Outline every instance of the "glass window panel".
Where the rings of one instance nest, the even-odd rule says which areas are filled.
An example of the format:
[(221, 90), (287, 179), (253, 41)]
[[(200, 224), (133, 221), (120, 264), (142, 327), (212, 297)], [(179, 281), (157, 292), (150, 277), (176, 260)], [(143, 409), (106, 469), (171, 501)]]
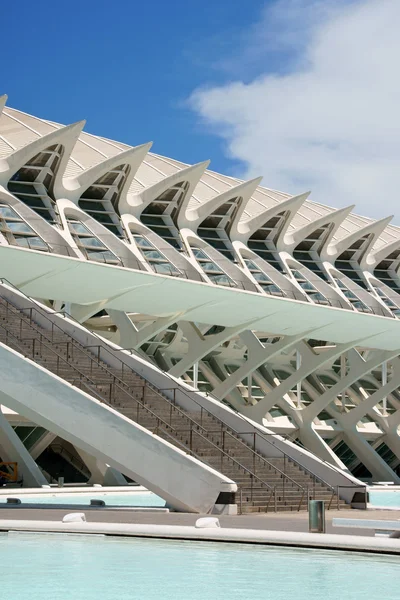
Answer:
[(15, 240), (16, 244), (19, 246), (29, 248), (28, 238), (21, 237), (17, 237)]
[(35, 249), (44, 249), (48, 250), (48, 246), (47, 245), (41, 238), (36, 236), (37, 237), (30, 237), (25, 239), (28, 239), (29, 246)]
[(314, 291), (315, 289), (315, 287), (308, 281), (303, 281), (305, 282), (300, 282), (301, 287), (306, 291)]
[(33, 231), (30, 226), (23, 222), (7, 222), (7, 225), (9, 229), (13, 232), (20, 233), (32, 233)]
[(165, 259), (161, 254), (161, 253), (154, 249), (155, 250), (143, 250), (143, 254), (145, 258), (150, 259), (158, 259), (165, 260)]
[(84, 238), (80, 238), (80, 243), (81, 243), (83, 247), (90, 248), (96, 248), (103, 249), (106, 247), (105, 246), (98, 238), (94, 237), (82, 237)]
[(157, 273), (166, 274), (171, 274), (169, 275), (177, 274), (180, 272), (169, 263), (153, 263), (152, 266)]
[(213, 274), (212, 279), (212, 281), (217, 284), (222, 285), (228, 285), (232, 284), (232, 280), (225, 275), (218, 275), (214, 276)]
[(262, 272), (256, 272), (258, 273), (253, 273), (253, 277), (259, 282), (270, 283), (271, 281), (271, 279), (266, 275)]
[(200, 262), (200, 264), (204, 271), (211, 272), (221, 272), (221, 270), (215, 263), (211, 262)]
[(205, 252), (199, 249), (194, 248), (193, 251), (193, 253), (195, 257), (200, 259), (203, 258), (208, 260), (208, 257)]
[(72, 230), (79, 234), (86, 234), (90, 233), (90, 232), (86, 226), (85, 226), (81, 223), (69, 222), (71, 223), (69, 223)]
[(7, 219), (9, 218), (14, 219), (21, 219), (21, 217), (11, 208), (7, 206), (2, 205), (1, 207), (0, 205), (0, 216)]

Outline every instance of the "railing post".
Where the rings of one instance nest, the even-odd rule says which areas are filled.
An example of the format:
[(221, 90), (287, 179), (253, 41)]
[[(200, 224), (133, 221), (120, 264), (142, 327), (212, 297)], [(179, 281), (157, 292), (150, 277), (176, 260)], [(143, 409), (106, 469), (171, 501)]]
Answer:
[(242, 512), (242, 505), (243, 497), (242, 499), (243, 492), (242, 488), (240, 488), (239, 501), (240, 502), (239, 507), (239, 513), (240, 515), (244, 514)]
[(340, 510), (340, 506), (339, 491), (340, 486), (338, 484), (337, 487), (337, 510)]
[(277, 512), (277, 503), (276, 490), (276, 486), (274, 486), (274, 512)]

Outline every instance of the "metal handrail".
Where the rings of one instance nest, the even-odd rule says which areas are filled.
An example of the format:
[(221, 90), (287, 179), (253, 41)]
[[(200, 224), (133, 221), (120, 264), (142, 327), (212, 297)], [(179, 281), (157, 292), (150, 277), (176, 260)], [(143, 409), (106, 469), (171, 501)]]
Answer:
[[(201, 437), (206, 443), (210, 445), (218, 451), (221, 457), (221, 463), (223, 455), (229, 460), (237, 465), (241, 469), (245, 471), (250, 477), (269, 489), (272, 489), (270, 485), (259, 477), (244, 465), (231, 456), (209, 439), (198, 431), (191, 429), (192, 433)], [(97, 384), (86, 375), (82, 373), (66, 359), (59, 354), (50, 346), (49, 346), (40, 339), (40, 344), (47, 348), (55, 355), (59, 358), (75, 371), (77, 371), (81, 376), (90, 381), (92, 385), (97, 386)], [(160, 422), (169, 429), (176, 432), (175, 428), (173, 427), (142, 403), (136, 398), (130, 394), (127, 394), (131, 397), (143, 408), (154, 416), (157, 423), (157, 427), (159, 427)], [(2, 323), (0, 323), (0, 327), (4, 329), (7, 333), (17, 340), (17, 346), (20, 347), (27, 340), (20, 339)], [(12, 312), (26, 323), (26, 320), (13, 307)], [(190, 447), (190, 451), (194, 456), (198, 455)], [(144, 389), (148, 386), (137, 386)], [(44, 337), (39, 331), (40, 337)], [(32, 342), (34, 342), (36, 338), (32, 338)], [(187, 446), (183, 445), (185, 448), (187, 451)], [(85, 381), (83, 385), (87, 385)], [(77, 379), (73, 381), (76, 383)], [(106, 403), (111, 406), (107, 401)], [(169, 435), (168, 431), (165, 432)], [(8, 301), (4, 301), (8, 304)], [(23, 354), (27, 356), (25, 352)]]
[[(70, 339), (72, 347), (76, 347), (82, 352), (93, 362), (112, 377), (117, 388), (121, 388), (121, 385), (130, 389), (137, 387), (149, 388), (169, 404), (173, 406), (175, 410), (196, 426), (200, 428), (207, 433), (207, 430), (174, 403), (160, 393), (168, 390), (158, 390), (151, 385), (135, 386), (129, 385), (108, 369), (106, 365), (100, 358), (100, 348), (104, 348), (103, 345), (93, 345), (85, 347), (67, 333), (58, 325), (54, 323), (44, 314), (42, 309), (33, 308), (31, 307), (18, 310), (7, 300), (3, 298), (3, 300), (13, 313), (20, 319), (21, 323), (24, 322), (37, 332), (40, 336), (45, 338), (50, 344), (55, 343), (41, 331), (33, 320), (32, 315), (33, 310), (37, 310), (48, 321), (59, 330), (62, 334)], [(302, 490), (302, 486), (288, 475), (282, 471), (275, 465), (269, 462), (265, 457), (254, 450), (244, 441), (234, 435), (229, 431), (230, 427), (220, 419), (209, 413), (223, 425), (227, 429), (226, 433), (245, 447), (249, 451), (274, 470), (282, 475), (282, 477)], [(67, 360), (66, 360), (52, 348), (44, 344), (44, 346), (48, 348), (71, 367), (75, 369), (79, 374), (89, 380), (95, 387), (97, 384)], [(97, 361), (93, 358), (93, 353), (85, 351), (89, 347), (93, 348), (98, 347), (99, 351)], [(20, 311), (30, 310), (30, 317), (29, 321), (22, 316)], [(152, 411), (146, 407), (157, 419), (165, 422)], [(206, 410), (195, 400), (194, 401), (202, 410)], [(138, 376), (130, 367), (128, 367), (131, 372)], [(177, 387), (169, 388), (174, 391)], [(116, 357), (123, 365), (123, 361)], [(54, 331), (52, 327), (52, 337)], [(147, 380), (139, 376), (146, 382)], [(57, 340), (56, 344), (61, 343)]]
[[(88, 380), (93, 386), (97, 387), (99, 384), (90, 379), (85, 373), (83, 373), (74, 365), (57, 352), (55, 351), (53, 347), (48, 345), (41, 340), (40, 339), (40, 344), (46, 348), (65, 363), (73, 370), (79, 373), (81, 381), (82, 377)], [(16, 345), (23, 351), (23, 355), (29, 358), (29, 355), (25, 352), (26, 348), (20, 346), (28, 341), (32, 341), (33, 355), (34, 356), (36, 338), (34, 338), (27, 340), (20, 339), (2, 323), (0, 323), (0, 327), (5, 330), (7, 334), (12, 336), (17, 341)], [(175, 431), (175, 429), (155, 413), (148, 407), (141, 403), (139, 399), (132, 395), (119, 385), (114, 383), (120, 389), (136, 402), (140, 407), (145, 409), (148, 412), (158, 421), (163, 422), (166, 426)], [(99, 398), (101, 402), (106, 404), (111, 407), (114, 406), (97, 392), (96, 394)], [(143, 390), (145, 386), (136, 386)], [(76, 378), (72, 384), (76, 383)], [(58, 376), (58, 372), (54, 373)], [(37, 332), (43, 337), (41, 333)], [(92, 390), (91, 386), (88, 386)]]
[[(128, 366), (115, 354), (118, 350), (111, 351), (105, 344), (103, 339), (94, 332), (90, 332), (101, 342), (98, 346), (93, 345), (88, 347), (99, 347), (98, 360), (98, 366), (110, 374), (113, 378), (117, 379), (125, 386), (130, 387), (124, 381), (119, 379), (115, 374), (110, 372), (105, 366), (104, 362), (100, 363), (100, 348), (107, 352), (120, 362), (122, 366), (121, 371), (124, 372), (124, 367), (147, 382), (149, 388), (160, 395), (165, 400), (170, 401), (161, 394), (162, 389), (157, 390), (146, 378), (136, 373), (132, 368)], [(4, 278), (0, 278), (0, 282), (5, 282), (13, 288), (20, 294), (38, 307), (34, 309), (31, 307), (24, 309), (20, 309), (21, 311), (26, 310), (37, 310), (51, 325), (61, 331), (63, 335), (70, 338), (74, 346), (78, 346), (81, 351), (87, 348), (73, 338), (47, 316), (43, 307), (34, 300), (22, 292), (13, 284)], [(175, 384), (173, 390), (177, 389), (193, 402), (199, 406), (201, 410), (209, 414), (228, 429), (239, 435), (242, 433), (235, 431), (219, 417), (213, 414), (210, 409), (206, 409), (196, 400), (187, 394), (167, 372), (163, 373)], [(316, 475), (296, 459), (295, 460), (279, 448), (279, 452), (291, 462), (298, 465), (307, 473), (330, 489), (334, 489), (332, 485), (325, 481), (320, 477)], [(81, 327), (80, 323), (65, 311), (53, 311), (53, 313), (63, 315), (75, 322)], [(276, 448), (275, 444), (269, 440), (259, 431), (251, 433), (258, 435), (268, 443)], [(174, 404), (175, 409), (180, 411), (185, 417), (196, 422)], [(240, 418), (248, 423), (244, 415), (233, 409)], [(265, 457), (257, 452), (255, 452), (260, 459), (266, 461)], [(84, 353), (93, 361), (93, 353)], [(241, 442), (249, 449), (252, 450), (243, 440), (237, 439)], [(213, 398), (219, 402), (221, 402), (211, 394), (208, 394)], [(279, 469), (273, 465), (274, 470), (279, 470)], [(285, 477), (291, 478), (284, 473)], [(15, 311), (19, 314), (19, 310)], [(300, 484), (296, 484), (301, 488)], [(5, 302), (10, 303), (4, 299)]]

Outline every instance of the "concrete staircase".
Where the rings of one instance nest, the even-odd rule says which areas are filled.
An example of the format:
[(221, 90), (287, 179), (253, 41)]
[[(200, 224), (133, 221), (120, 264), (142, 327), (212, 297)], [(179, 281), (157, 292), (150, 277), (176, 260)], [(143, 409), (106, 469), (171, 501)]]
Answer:
[(328, 507), (334, 508), (347, 506), (337, 496), (334, 490), (285, 455), (280, 458), (267, 458), (256, 451), (227, 426), (203, 408), (197, 412), (186, 412), (122, 362), (120, 368), (111, 367), (96, 355), (96, 348), (83, 346), (62, 329), (63, 319), (56, 325), (49, 320), (42, 321), (46, 311), (36, 307), (33, 301), (30, 309), (19, 310), (4, 298), (0, 298), (0, 341), (65, 380), (101, 401), (108, 404), (127, 417), (234, 480), (240, 488), (236, 498), (240, 512), (290, 511), (307, 509), (308, 499), (325, 500)]

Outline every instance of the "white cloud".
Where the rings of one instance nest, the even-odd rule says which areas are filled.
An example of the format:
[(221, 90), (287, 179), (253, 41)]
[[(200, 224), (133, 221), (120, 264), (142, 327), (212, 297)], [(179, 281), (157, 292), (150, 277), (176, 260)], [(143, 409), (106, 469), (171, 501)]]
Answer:
[(288, 50), (286, 64), (273, 69), (267, 59), (264, 74), (249, 82), (238, 80), (222, 86), (195, 90), (190, 99), (191, 106), (214, 133), (224, 140), (227, 155), (244, 165), (240, 177), (264, 176), (263, 185), (296, 194), (311, 188), (313, 200), (339, 207), (356, 203), (358, 212), (378, 218), (394, 213), (399, 221), (400, 211), (397, 207), (400, 184), (400, 81), (399, 73), (400, 39), (397, 26), (400, 21), (400, 0), (360, 0), (345, 3), (338, 0), (280, 0), (266, 9), (259, 24), (253, 29), (242, 54), (244, 62), (256, 54), (271, 58), (271, 48)]

